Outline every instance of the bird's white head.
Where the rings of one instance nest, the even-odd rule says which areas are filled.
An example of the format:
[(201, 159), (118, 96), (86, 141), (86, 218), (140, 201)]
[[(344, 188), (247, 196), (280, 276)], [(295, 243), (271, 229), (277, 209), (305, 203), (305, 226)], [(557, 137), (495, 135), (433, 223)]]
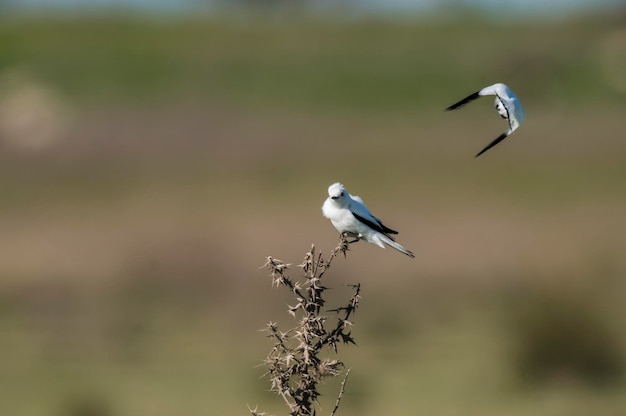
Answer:
[(333, 200), (337, 202), (343, 201), (343, 200), (347, 194), (347, 192), (345, 188), (342, 184), (337, 182), (329, 186), (328, 191), (329, 197)]

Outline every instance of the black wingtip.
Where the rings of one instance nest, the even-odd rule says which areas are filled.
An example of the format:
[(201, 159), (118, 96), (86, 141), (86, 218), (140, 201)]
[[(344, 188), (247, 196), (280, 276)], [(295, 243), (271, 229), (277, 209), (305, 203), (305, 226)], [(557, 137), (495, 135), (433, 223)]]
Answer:
[(381, 224), (386, 234), (395, 235), (399, 234), (398, 233), (398, 231), (396, 231), (387, 227), (383, 224)]
[(472, 101), (480, 97), (479, 92), (479, 91), (468, 96), (454, 104), (453, 104), (445, 109), (445, 111), (451, 111), (463, 106)]
[(475, 158), (479, 157), (481, 155), (499, 143), (503, 140), (509, 135), (506, 132), (502, 134), (497, 138), (490, 143), (482, 150), (477, 154), (476, 154)]
[(480, 156), (492, 147), (493, 146), (487, 146), (474, 156), (476, 157), (474, 158), (478, 158)]

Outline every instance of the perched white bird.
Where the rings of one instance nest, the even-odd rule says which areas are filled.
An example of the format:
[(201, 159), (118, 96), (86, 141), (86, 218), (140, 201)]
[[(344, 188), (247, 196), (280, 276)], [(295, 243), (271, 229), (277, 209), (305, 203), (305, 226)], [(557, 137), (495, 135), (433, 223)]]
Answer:
[(476, 158), (503, 140), (517, 129), (524, 119), (525, 115), (520, 102), (517, 97), (508, 86), (502, 83), (496, 83), (496, 84), (486, 87), (470, 95), (456, 103), (448, 107), (446, 111), (454, 110), (482, 96), (489, 95), (495, 95), (495, 109), (501, 117), (508, 120), (509, 124), (509, 129), (503, 133), (489, 144), (480, 152), (476, 156)]
[(329, 196), (324, 203), (322, 207), (323, 215), (328, 218), (340, 233), (375, 244), (385, 249), (384, 243), (414, 259), (414, 254), (397, 243), (391, 236), (393, 234), (398, 234), (398, 232), (386, 227), (381, 220), (374, 216), (364, 204), (360, 197), (350, 195), (342, 184), (338, 183), (334, 183), (328, 189)]

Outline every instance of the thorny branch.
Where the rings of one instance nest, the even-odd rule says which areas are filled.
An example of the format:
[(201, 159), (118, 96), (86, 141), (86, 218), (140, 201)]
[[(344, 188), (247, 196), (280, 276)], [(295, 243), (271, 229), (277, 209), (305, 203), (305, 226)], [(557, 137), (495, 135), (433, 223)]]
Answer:
[[(288, 306), (288, 313), (297, 319), (296, 327), (284, 332), (280, 331), (276, 323), (270, 322), (264, 330), (273, 341), (273, 346), (264, 361), (271, 384), (271, 390), (280, 395), (290, 411), (290, 416), (314, 416), (320, 394), (317, 387), (323, 378), (339, 376), (344, 365), (342, 361), (321, 356), (326, 346), (337, 353), (339, 343), (348, 344), (357, 344), (350, 333), (352, 324), (349, 319), (359, 306), (360, 294), (360, 284), (350, 285), (355, 291), (346, 305), (327, 311), (337, 313), (337, 323), (333, 326), (328, 324), (329, 317), (321, 314), (325, 303), (324, 294), (328, 288), (321, 283), (322, 278), (331, 265), (334, 258), (341, 253), (345, 257), (350, 244), (343, 235), (339, 244), (332, 252), (327, 260), (312, 246), (299, 266), (303, 271), (303, 280), (296, 281), (287, 276), (286, 272), (290, 265), (269, 256), (265, 265), (269, 270), (273, 285), (286, 287), (294, 294), (296, 304)], [(331, 416), (335, 415), (344, 392), (346, 380), (349, 370), (347, 370)], [(250, 409), (251, 415), (264, 415), (255, 409)]]

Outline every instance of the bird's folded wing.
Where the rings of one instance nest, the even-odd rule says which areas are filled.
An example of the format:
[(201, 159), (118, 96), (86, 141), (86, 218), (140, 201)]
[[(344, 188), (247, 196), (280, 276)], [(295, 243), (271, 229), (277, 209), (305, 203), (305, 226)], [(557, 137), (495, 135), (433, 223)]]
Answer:
[(387, 229), (381, 223), (377, 222), (374, 218), (370, 217), (369, 218), (363, 217), (352, 211), (352, 213), (357, 220), (366, 225), (372, 229), (386, 235), (392, 240), (394, 240), (393, 239), (385, 229)]

